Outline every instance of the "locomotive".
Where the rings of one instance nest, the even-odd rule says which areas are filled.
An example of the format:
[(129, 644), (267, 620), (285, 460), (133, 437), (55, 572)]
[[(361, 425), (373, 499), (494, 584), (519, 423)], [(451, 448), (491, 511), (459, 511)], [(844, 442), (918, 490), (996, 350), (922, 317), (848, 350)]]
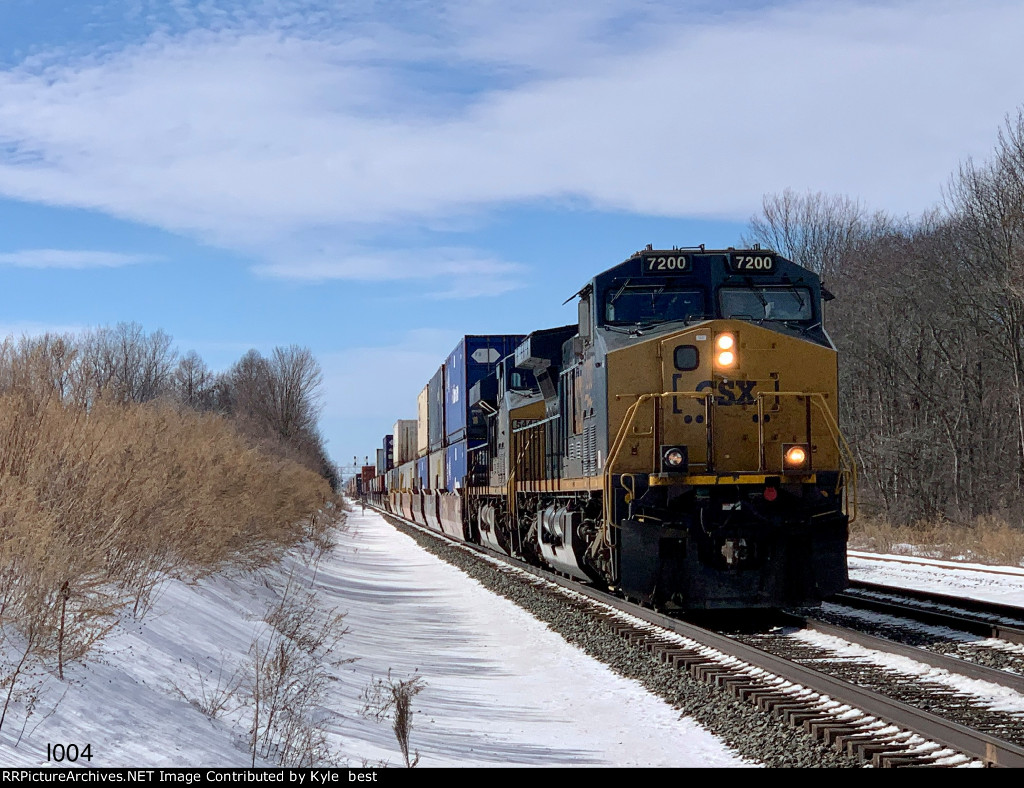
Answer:
[(855, 467), (838, 425), (837, 352), (822, 324), (822, 304), (830, 297), (816, 274), (767, 249), (654, 248), (650, 245), (588, 281), (578, 292), (578, 322), (523, 335), (465, 336), (419, 395), (417, 419), (399, 420), (378, 453), (377, 472), (360, 480), (360, 492), (373, 505), (449, 535), (598, 586), (659, 609), (687, 611), (812, 606), (847, 586), (847, 532), (855, 506)]

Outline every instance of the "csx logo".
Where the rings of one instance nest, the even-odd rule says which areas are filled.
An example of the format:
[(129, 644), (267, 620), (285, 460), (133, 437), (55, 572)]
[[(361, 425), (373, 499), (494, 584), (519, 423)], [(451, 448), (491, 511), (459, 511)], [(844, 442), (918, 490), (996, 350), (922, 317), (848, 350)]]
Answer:
[[(703, 380), (694, 387), (696, 392), (716, 391), (715, 403), (720, 406), (735, 405), (754, 405), (756, 401), (753, 393), (758, 382), (753, 380), (722, 380), (717, 383), (717, 389), (715, 382), (711, 380)], [(679, 380), (684, 376), (674, 373), (672, 381), (672, 390), (677, 392)], [(678, 403), (674, 397), (673, 412), (680, 413)], [(777, 380), (775, 386), (778, 391)]]
[[(734, 405), (756, 404), (752, 392), (758, 381), (743, 381), (723, 380), (718, 383), (717, 389), (718, 395), (715, 399), (717, 405)], [(694, 388), (698, 392), (714, 389), (714, 383), (710, 380), (704, 380)]]

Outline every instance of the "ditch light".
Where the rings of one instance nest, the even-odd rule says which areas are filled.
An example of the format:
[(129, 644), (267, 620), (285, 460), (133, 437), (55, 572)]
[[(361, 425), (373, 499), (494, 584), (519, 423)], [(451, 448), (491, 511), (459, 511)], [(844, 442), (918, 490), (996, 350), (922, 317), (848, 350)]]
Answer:
[(810, 459), (811, 453), (809, 444), (800, 443), (798, 444), (783, 444), (783, 466), (786, 471), (807, 471), (810, 467)]
[(688, 450), (686, 446), (672, 445), (665, 445), (661, 447), (661, 468), (662, 472), (678, 473), (684, 473), (688, 471)]

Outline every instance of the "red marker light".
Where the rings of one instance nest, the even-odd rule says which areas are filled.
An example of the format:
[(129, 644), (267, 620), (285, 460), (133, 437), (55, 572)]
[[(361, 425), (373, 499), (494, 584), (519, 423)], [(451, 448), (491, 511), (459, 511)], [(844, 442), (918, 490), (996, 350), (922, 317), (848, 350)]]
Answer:
[(778, 493), (776, 487), (766, 487), (763, 495), (764, 499), (770, 502), (776, 500)]

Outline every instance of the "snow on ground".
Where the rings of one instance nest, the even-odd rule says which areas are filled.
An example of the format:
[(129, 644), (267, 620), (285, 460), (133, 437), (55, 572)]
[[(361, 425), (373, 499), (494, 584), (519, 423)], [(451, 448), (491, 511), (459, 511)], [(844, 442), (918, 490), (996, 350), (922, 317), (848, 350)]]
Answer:
[[(29, 716), (16, 703), (0, 731), (0, 767), (46, 765), (47, 743), (91, 745), (91, 766), (183, 767), (188, 766), (246, 766), (252, 762), (245, 740), (250, 718), (236, 697), (235, 709), (211, 720), (187, 702), (175, 688), (194, 698), (200, 695), (199, 674), (205, 677), (207, 692), (215, 689), (219, 673), (227, 678), (244, 667), (251, 642), (267, 629), (262, 619), (290, 571), (315, 593), (321, 607), (347, 613), (339, 656), (355, 660), (335, 667), (330, 687), (329, 743), (338, 765), (403, 764), (391, 726), (360, 715), (365, 687), (389, 674), (398, 681), (421, 675), (426, 687), (413, 700), (412, 748), (421, 754), (421, 766), (601, 766), (732, 767), (745, 765), (722, 742), (633, 682), (620, 677), (572, 647), (536, 619), (423, 550), (372, 512), (352, 513), (335, 549), (314, 566), (294, 556), (271, 572), (247, 575), (231, 573), (191, 584), (171, 580), (164, 585), (152, 611), (140, 621), (126, 616), (103, 642), (88, 664), (70, 666), (63, 685), (55, 677), (31, 678), (22, 686), (42, 686), (39, 701)], [(1024, 606), (1024, 569), (995, 574), (990, 567), (961, 565), (938, 569), (916, 559), (893, 560), (853, 552), (849, 565), (852, 578), (971, 596)], [(1016, 708), (1019, 701), (1002, 690), (990, 693), (1004, 708)], [(929, 675), (905, 660), (893, 668)], [(834, 643), (847, 657), (856, 658), (856, 647)]]
[[(1000, 567), (900, 556), (876, 555), (850, 550), (848, 561), (850, 579), (1003, 604), (1024, 607), (1024, 569), (1017, 567)], [(991, 708), (1024, 715), (1024, 695), (1007, 688), (987, 682), (967, 679), (903, 657), (891, 656), (880, 659), (872, 651), (870, 659), (904, 675), (944, 685), (973, 697), (979, 702)], [(835, 651), (838, 659), (862, 660), (867, 658), (869, 650), (835, 637), (808, 630), (793, 634), (795, 638)], [(965, 635), (939, 626), (919, 624), (914, 628), (942, 640), (956, 640), (1018, 653), (1022, 651), (1021, 646), (994, 639)], [(896, 623), (895, 619), (885, 614), (867, 611), (843, 612), (874, 623)], [(827, 603), (822, 607), (826, 610), (836, 607)]]
[(1016, 606), (1024, 608), (1024, 569), (1017, 567), (1000, 567), (916, 558), (909, 556), (879, 556), (857, 551), (850, 551), (848, 562), (850, 579), (955, 596), (963, 596), (978, 600)]
[(733, 767), (745, 765), (722, 742), (632, 681), (620, 677), (571, 646), (536, 619), (422, 549), (371, 512), (351, 514), (334, 550), (314, 566), (290, 558), (271, 575), (225, 575), (190, 585), (176, 581), (166, 583), (152, 611), (139, 622), (128, 617), (111, 632), (88, 664), (71, 666), (64, 685), (49, 677), (33, 714), (26, 719), (23, 707), (9, 715), (0, 734), (0, 767), (46, 765), (47, 743), (91, 744), (91, 766), (164, 767), (250, 765), (245, 735), (250, 717), (242, 708), (211, 721), (181, 697), (174, 685), (193, 698), (199, 694), (198, 670), (206, 676), (208, 691), (216, 685), (218, 672), (229, 675), (244, 665), (251, 642), (266, 626), (260, 622), (288, 572), (312, 586), (322, 607), (346, 613), (340, 656), (355, 660), (337, 667), (331, 686), (330, 744), (339, 765), (401, 765), (403, 760), (389, 722), (378, 722), (360, 715), (365, 688), (378, 678), (408, 679), (419, 674), (426, 686), (413, 700), (412, 748), (421, 754), (421, 766), (572, 766)]

